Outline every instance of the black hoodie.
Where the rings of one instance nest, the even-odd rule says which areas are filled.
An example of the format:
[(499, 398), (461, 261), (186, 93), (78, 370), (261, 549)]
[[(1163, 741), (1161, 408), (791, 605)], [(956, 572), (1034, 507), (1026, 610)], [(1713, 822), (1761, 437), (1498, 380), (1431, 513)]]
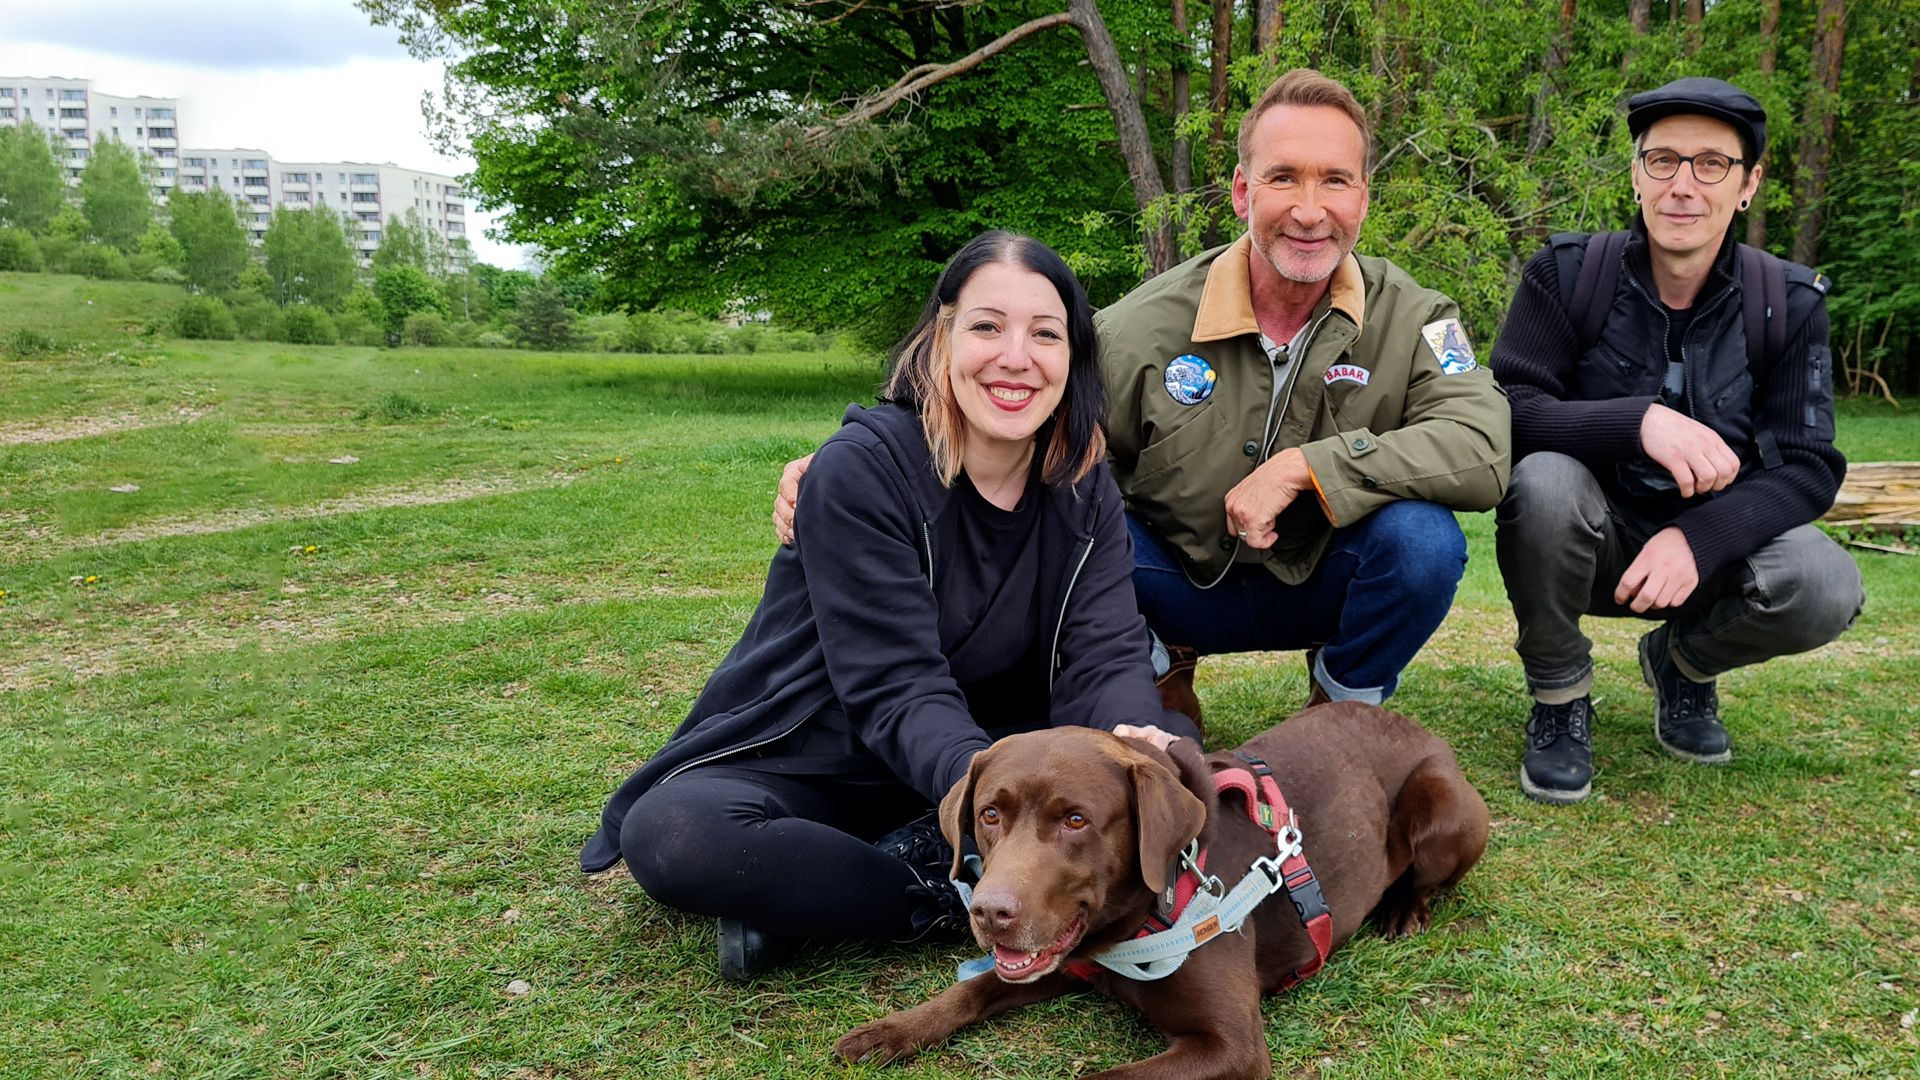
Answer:
[[(796, 542), (774, 554), (762, 600), (737, 645), (722, 662), (669, 742), (617, 790), (603, 809), (601, 829), (581, 849), (581, 869), (594, 873), (618, 862), (620, 830), (630, 806), (647, 790), (680, 772), (766, 745), (787, 736), (836, 699), (865, 746), (930, 803), (937, 803), (991, 739), (971, 715), (940, 646), (938, 624), (945, 570), (961, 552), (939, 529), (951, 491), (937, 481), (918, 415), (898, 405), (849, 407), (840, 430), (822, 445), (806, 476), (806, 513), (796, 516)], [(1133, 557), (1119, 493), (1104, 461), (1079, 482), (1043, 488), (1039, 578), (1049, 614), (1036, 647), (1051, 646), (1049, 723), (1097, 727), (1160, 723), (1163, 713), (1150, 668), (1147, 633), (1132, 591)]]

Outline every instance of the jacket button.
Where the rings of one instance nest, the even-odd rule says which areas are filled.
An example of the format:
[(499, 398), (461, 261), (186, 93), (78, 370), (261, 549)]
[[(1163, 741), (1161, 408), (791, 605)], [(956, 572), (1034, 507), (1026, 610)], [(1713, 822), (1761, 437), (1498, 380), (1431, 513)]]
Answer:
[(1232, 551), (1235, 545), (1235, 538), (1231, 537), (1223, 537), (1219, 542), (1219, 546), (1222, 551)]
[(1370, 444), (1368, 439), (1363, 436), (1352, 439), (1351, 448), (1356, 451), (1363, 451), (1369, 448)]
[(1258, 445), (1255, 441), (1249, 440), (1243, 444), (1243, 454), (1250, 457), (1257, 455), (1259, 449)]
[(1368, 476), (1362, 478), (1362, 484), (1365, 488), (1372, 489), (1377, 487), (1377, 481), (1373, 478)]

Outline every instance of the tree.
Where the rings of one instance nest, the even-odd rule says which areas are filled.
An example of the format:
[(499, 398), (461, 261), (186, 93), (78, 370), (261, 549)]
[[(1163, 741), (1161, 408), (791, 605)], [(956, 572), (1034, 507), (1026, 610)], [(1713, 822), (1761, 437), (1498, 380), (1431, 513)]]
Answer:
[(1820, 0), (1814, 30), (1813, 53), (1806, 114), (1797, 161), (1796, 201), (1802, 210), (1792, 248), (1793, 260), (1810, 264), (1818, 257), (1827, 190), (1829, 164), (1839, 107), (1838, 99), (1843, 63), (1847, 12), (1845, 0)]
[(267, 269), (273, 283), (274, 301), (281, 306), (301, 302), (316, 304), (329, 310), (338, 310), (354, 284), (356, 269), (354, 254), (338, 217), (325, 205), (310, 209), (275, 208), (264, 239)]
[(533, 285), (520, 291), (512, 320), (515, 339), (525, 346), (547, 349), (567, 349), (575, 343), (575, 313), (566, 307), (560, 290), (549, 280), (542, 279)]
[(383, 228), (381, 238), (371, 260), (374, 270), (397, 266), (409, 266), (424, 272), (429, 270), (426, 242), (427, 230), (417, 210), (410, 208), (403, 215), (389, 218)]
[(29, 120), (18, 124), (0, 127), (0, 224), (38, 234), (44, 231), (64, 202), (66, 189), (52, 136)]
[(182, 272), (191, 286), (206, 291), (223, 291), (233, 288), (251, 256), (249, 240), (233, 200), (220, 191), (176, 193), (169, 197), (170, 230), (182, 249)]
[(132, 251), (153, 220), (153, 205), (147, 169), (134, 150), (114, 138), (96, 144), (80, 179), (81, 206), (91, 233), (95, 238), (124, 252)]
[(409, 316), (425, 311), (444, 312), (443, 300), (435, 283), (422, 269), (411, 265), (397, 264), (375, 270), (375, 291), (383, 312), (390, 343), (399, 335)]

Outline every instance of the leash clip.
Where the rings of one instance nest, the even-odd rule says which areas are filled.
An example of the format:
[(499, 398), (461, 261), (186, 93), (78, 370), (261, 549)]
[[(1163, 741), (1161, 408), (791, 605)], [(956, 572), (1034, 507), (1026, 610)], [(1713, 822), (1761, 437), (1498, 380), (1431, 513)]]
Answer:
[(1287, 824), (1281, 827), (1277, 833), (1277, 853), (1281, 861), (1303, 855), (1303, 835), (1297, 824), (1297, 818), (1290, 807)]

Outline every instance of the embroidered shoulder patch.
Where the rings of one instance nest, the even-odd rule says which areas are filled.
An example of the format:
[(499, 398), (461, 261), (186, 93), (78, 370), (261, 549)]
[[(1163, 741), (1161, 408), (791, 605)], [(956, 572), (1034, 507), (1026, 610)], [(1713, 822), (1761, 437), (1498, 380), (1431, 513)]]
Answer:
[(1170, 360), (1164, 370), (1164, 385), (1170, 397), (1182, 405), (1193, 406), (1205, 401), (1214, 391), (1218, 378), (1217, 371), (1203, 358), (1194, 354), (1184, 354)]
[(1371, 378), (1369, 369), (1350, 364), (1336, 364), (1330, 366), (1323, 377), (1323, 382), (1328, 385), (1338, 381), (1350, 381), (1366, 386)]
[(1421, 330), (1422, 336), (1445, 375), (1453, 375), (1470, 372), (1478, 366), (1473, 349), (1459, 320), (1453, 317), (1425, 324)]

